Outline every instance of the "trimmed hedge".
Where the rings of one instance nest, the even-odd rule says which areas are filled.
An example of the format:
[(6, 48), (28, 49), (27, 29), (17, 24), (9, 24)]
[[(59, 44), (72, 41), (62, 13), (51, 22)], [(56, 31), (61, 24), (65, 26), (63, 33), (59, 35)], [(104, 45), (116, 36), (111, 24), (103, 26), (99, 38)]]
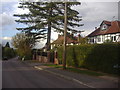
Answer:
[[(78, 67), (82, 67), (92, 70), (105, 72), (110, 73), (118, 73), (118, 70), (113, 66), (118, 65), (119, 57), (119, 51), (117, 50), (120, 50), (120, 44), (116, 44), (112, 43), (114, 44), (97, 44), (89, 45), (91, 44), (83, 45), (78, 45), (68, 46), (67, 49), (67, 65), (70, 66)], [(62, 63), (63, 47), (59, 47), (58, 50), (58, 58), (60, 62), (61, 63)]]

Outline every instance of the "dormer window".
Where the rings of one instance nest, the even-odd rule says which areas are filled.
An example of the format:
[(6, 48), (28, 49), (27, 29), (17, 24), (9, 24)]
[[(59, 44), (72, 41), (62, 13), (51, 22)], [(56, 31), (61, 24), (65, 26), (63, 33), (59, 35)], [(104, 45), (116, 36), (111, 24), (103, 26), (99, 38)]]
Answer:
[(101, 26), (101, 30), (105, 30), (109, 27), (105, 24), (104, 24)]

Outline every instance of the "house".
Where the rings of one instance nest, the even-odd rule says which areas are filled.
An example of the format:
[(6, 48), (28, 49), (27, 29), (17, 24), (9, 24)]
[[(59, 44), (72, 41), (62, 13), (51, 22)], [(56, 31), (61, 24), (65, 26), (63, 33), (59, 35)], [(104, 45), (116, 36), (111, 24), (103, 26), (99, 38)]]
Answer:
[(120, 42), (120, 21), (103, 21), (100, 25), (100, 27), (99, 28), (95, 28), (95, 31), (94, 31), (87, 36), (88, 38), (88, 43), (92, 44), (96, 43), (100, 44), (106, 42), (107, 41), (116, 42)]
[[(58, 35), (58, 39), (52, 42), (51, 45), (52, 48), (56, 46), (62, 46), (64, 42), (64, 36), (62, 35)], [(78, 43), (78, 37), (73, 36), (73, 34), (69, 35), (71, 34), (67, 35), (67, 45), (73, 45)]]

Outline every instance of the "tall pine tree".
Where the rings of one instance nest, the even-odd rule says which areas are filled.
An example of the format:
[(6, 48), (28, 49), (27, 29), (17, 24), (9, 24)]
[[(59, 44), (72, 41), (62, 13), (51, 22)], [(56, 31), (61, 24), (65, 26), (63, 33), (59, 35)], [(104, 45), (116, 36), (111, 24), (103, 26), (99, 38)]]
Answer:
[[(54, 29), (54, 31), (59, 32), (64, 32), (64, 3), (62, 2), (22, 2), (20, 7), (18, 8), (28, 8), (30, 12), (29, 14), (15, 15), (13, 16), (18, 16), (22, 19), (18, 20), (16, 20), (16, 22), (23, 23), (24, 23), (28, 25), (32, 25), (26, 28), (16, 28), (19, 30), (26, 31), (24, 32), (31, 33), (32, 30), (34, 30), (38, 31), (33, 34), (40, 36), (41, 35), (45, 36), (45, 30), (43, 29), (42, 31), (42, 27), (43, 28), (47, 28), (47, 49), (49, 52), (50, 48), (51, 31), (51, 29)], [(79, 14), (75, 9), (74, 11), (71, 7), (75, 5), (79, 5), (82, 3), (78, 2), (67, 2), (67, 14), (68, 19), (67, 24), (68, 22), (67, 28), (68, 32), (71, 31), (73, 33), (75, 33), (79, 31), (74, 28), (77, 27), (81, 26), (84, 24), (80, 24), (78, 23), (82, 20), (80, 16), (77, 15)], [(42, 38), (41, 36), (40, 38)]]
[(9, 42), (7, 42), (5, 46), (6, 47), (10, 48)]

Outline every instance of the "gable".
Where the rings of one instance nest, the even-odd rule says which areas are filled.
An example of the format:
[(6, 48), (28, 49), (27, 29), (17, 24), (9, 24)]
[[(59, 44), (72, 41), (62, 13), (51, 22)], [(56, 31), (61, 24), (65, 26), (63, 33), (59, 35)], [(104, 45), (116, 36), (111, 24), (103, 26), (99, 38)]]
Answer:
[[(113, 21), (111, 22), (107, 21), (103, 21), (98, 29), (97, 29), (87, 36), (90, 37), (100, 35), (111, 34), (116, 33), (120, 33), (120, 21)], [(104, 26), (105, 26), (105, 27), (104, 28)]]
[(104, 24), (99, 28), (102, 30), (107, 30), (108, 29), (108, 25)]

